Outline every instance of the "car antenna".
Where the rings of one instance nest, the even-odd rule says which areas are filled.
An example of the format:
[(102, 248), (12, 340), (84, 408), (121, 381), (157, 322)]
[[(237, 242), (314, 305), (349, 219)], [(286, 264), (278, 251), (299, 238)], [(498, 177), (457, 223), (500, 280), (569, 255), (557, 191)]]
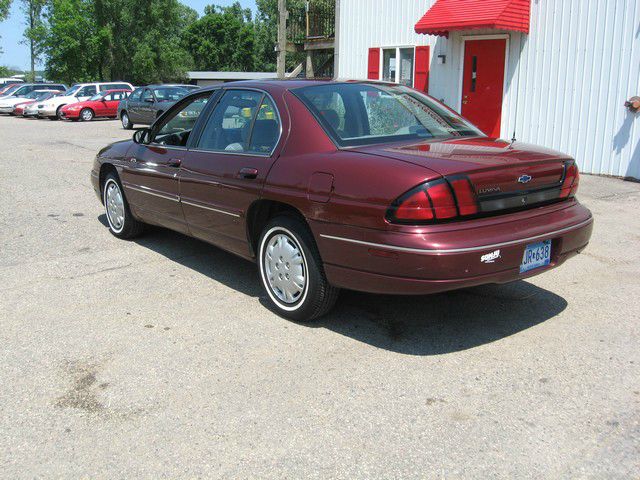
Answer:
[(513, 148), (514, 143), (517, 141), (516, 136), (517, 123), (518, 117), (517, 119), (518, 112), (519, 100), (520, 88), (519, 90), (520, 83), (521, 71), (522, 51), (523, 49), (522, 34), (520, 34), (519, 41), (519, 46), (518, 69), (517, 90), (515, 102), (514, 129), (513, 134), (509, 148)]

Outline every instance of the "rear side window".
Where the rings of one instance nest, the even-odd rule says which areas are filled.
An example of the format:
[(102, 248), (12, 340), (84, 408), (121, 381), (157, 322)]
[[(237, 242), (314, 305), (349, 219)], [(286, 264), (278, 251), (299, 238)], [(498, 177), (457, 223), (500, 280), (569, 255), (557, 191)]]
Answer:
[(251, 153), (269, 155), (275, 146), (279, 137), (280, 129), (280, 121), (275, 107), (269, 98), (262, 92), (243, 90), (228, 90), (224, 95), (207, 122), (198, 142), (197, 148), (205, 150), (226, 152)]
[(275, 147), (280, 134), (280, 121), (275, 107), (270, 99), (265, 96), (257, 114), (251, 134), (250, 138), (248, 151), (252, 153), (265, 154), (270, 154)]

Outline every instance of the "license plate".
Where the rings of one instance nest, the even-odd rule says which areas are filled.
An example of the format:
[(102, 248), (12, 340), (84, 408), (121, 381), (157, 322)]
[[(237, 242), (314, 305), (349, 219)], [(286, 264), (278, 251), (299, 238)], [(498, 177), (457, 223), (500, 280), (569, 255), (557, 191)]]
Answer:
[(527, 245), (524, 251), (522, 263), (520, 266), (520, 273), (524, 273), (533, 269), (545, 266), (550, 264), (551, 254), (551, 240), (547, 240), (545, 241)]

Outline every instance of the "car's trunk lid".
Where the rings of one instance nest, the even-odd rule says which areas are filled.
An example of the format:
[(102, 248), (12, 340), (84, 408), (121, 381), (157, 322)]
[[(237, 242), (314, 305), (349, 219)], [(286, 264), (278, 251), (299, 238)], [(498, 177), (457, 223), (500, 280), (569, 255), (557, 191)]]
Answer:
[(549, 149), (517, 142), (511, 143), (500, 140), (481, 137), (460, 138), (443, 141), (428, 141), (398, 144), (372, 145), (350, 149), (369, 154), (384, 156), (423, 166), (448, 179), (461, 175), (467, 176), (471, 182), (477, 196), (481, 212), (486, 212), (518, 208), (560, 198), (560, 189), (565, 173), (565, 163), (572, 161), (570, 157)]

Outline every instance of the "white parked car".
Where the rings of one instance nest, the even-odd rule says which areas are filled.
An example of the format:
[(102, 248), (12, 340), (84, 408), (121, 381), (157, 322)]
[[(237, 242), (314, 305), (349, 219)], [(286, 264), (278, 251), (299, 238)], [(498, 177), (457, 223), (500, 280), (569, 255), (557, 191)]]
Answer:
[(38, 89), (19, 96), (11, 96), (0, 99), (0, 113), (12, 114), (15, 106), (21, 103), (26, 102), (42, 99), (47, 93), (59, 93), (59, 91), (47, 89)]
[(63, 95), (54, 97), (38, 107), (38, 117), (43, 118), (57, 119), (61, 118), (60, 113), (63, 106), (87, 100), (99, 92), (114, 89), (133, 89), (132, 84), (125, 82), (96, 82), (94, 83), (82, 83), (76, 84), (69, 88)]

